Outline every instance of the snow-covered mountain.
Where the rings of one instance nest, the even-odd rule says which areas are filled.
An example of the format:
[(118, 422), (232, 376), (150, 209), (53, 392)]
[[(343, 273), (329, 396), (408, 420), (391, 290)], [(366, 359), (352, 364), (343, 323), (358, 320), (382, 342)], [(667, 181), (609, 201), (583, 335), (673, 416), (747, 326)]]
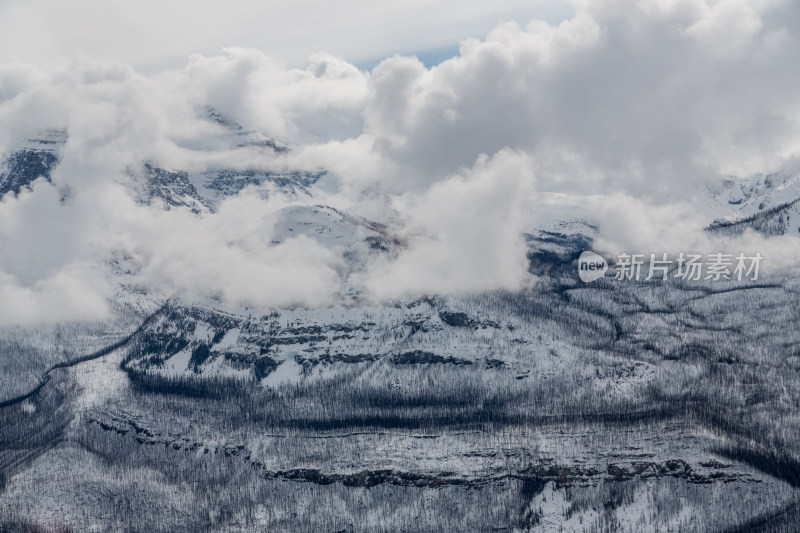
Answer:
[[(425, 296), (380, 303), (353, 295), (323, 307), (229, 307), (216, 300), (149, 292), (137, 283), (136, 261), (123, 255), (108, 258), (108, 279), (115, 287), (112, 318), (102, 323), (0, 329), (0, 421), (0, 530), (277, 531), (792, 531), (799, 518), (800, 454), (800, 361), (796, 279), (775, 273), (754, 282), (722, 281), (623, 282), (607, 277), (588, 285), (577, 278), (576, 261), (592, 244), (598, 228), (577, 216), (526, 232), (528, 262), (538, 284), (523, 290)], [(359, 270), (371, 254), (392, 254), (405, 245), (393, 228), (318, 202), (313, 193), (322, 172), (213, 169), (192, 173), (146, 160), (130, 172), (130, 194), (140, 202), (212, 217), (223, 199), (252, 186), (272, 185), (299, 200), (278, 212), (271, 237), (274, 246), (302, 234), (341, 257), (343, 278)], [(790, 173), (723, 183), (709, 195), (710, 229), (733, 233), (747, 226), (770, 236), (795, 231), (800, 176)], [(15, 194), (39, 176), (49, 179), (65, 137), (62, 133), (29, 142), (5, 157), (5, 194)], [(243, 129), (211, 109), (207, 116), (225, 127), (233, 145), (257, 144), (275, 156), (290, 148)]]
[[(141, 168), (128, 170), (133, 180), (134, 194), (140, 202), (149, 204), (155, 199), (162, 200), (167, 208), (187, 207), (194, 213), (212, 213), (224, 198), (236, 195), (247, 187), (275, 186), (284, 194), (298, 194), (309, 195), (309, 188), (327, 173), (323, 168), (315, 171), (300, 170), (280, 167), (273, 170), (255, 169), (213, 168), (191, 173), (179, 169), (163, 168), (153, 161), (143, 161)], [(226, 118), (213, 108), (207, 108), (205, 118), (223, 127), (219, 141), (224, 148), (256, 147), (266, 150), (267, 156), (289, 152), (288, 146), (254, 130), (245, 130), (241, 125)]]
[(710, 190), (711, 205), (721, 210), (722, 217), (714, 221), (710, 226), (713, 231), (730, 235), (737, 235), (750, 228), (764, 235), (782, 235), (800, 232), (800, 172), (785, 172), (781, 173), (761, 174), (745, 180), (730, 179), (723, 182), (716, 188)]

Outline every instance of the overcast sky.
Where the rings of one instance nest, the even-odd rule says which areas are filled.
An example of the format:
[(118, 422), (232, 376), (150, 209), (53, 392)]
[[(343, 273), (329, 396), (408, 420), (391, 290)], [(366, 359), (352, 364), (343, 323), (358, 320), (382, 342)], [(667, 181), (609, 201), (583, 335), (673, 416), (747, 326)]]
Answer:
[(432, 52), (431, 58), (457, 52), (458, 43), (466, 37), (482, 37), (501, 22), (516, 21), (524, 25), (534, 17), (556, 23), (570, 16), (575, 10), (563, 0), (389, 0), (379, 1), (347, 0), (334, 2), (322, 0), (218, 1), (122, 0), (0, 0), (0, 58), (51, 65), (81, 54), (96, 58), (120, 61), (144, 71), (183, 66), (191, 53), (214, 54), (224, 47), (258, 48), (266, 54), (291, 66), (301, 66), (313, 52), (326, 52), (360, 65), (372, 65), (388, 55)]

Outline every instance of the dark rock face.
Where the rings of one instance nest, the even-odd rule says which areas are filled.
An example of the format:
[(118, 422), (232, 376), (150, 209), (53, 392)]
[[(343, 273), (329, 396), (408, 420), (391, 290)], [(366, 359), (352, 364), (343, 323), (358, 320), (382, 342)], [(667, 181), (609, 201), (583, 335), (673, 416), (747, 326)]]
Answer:
[(471, 361), (450, 356), (442, 356), (419, 350), (414, 350), (416, 351), (399, 354), (392, 358), (392, 363), (399, 365), (424, 364), (442, 364), (465, 365), (473, 365)]
[(308, 188), (319, 180), (327, 172), (323, 171), (310, 172), (290, 170), (282, 171), (265, 171), (251, 170), (245, 171), (222, 170), (218, 171), (205, 173), (204, 182), (207, 189), (214, 191), (223, 196), (231, 196), (237, 194), (248, 186), (261, 186), (267, 183), (271, 183), (287, 192), (303, 192), (308, 193)]
[(32, 182), (41, 177), (50, 182), (50, 174), (60, 160), (58, 154), (51, 150), (41, 149), (24, 149), (8, 155), (5, 161), (5, 169), (0, 169), (0, 198), (10, 193), (16, 195), (23, 189), (30, 190)]
[(452, 327), (458, 327), (474, 329), (486, 329), (488, 328), (499, 329), (500, 325), (496, 321), (474, 319), (467, 314), (462, 312), (440, 311), (439, 314), (440, 319), (446, 324)]
[(267, 184), (272, 184), (284, 192), (289, 194), (308, 193), (310, 187), (325, 175), (325, 171), (310, 172), (289, 170), (281, 171), (269, 171), (251, 170), (239, 171), (226, 169), (206, 172), (198, 178), (195, 185), (186, 171), (162, 168), (151, 162), (145, 162), (143, 168), (143, 178), (141, 183), (136, 186), (139, 201), (144, 204), (149, 204), (157, 198), (164, 202), (166, 209), (177, 208), (187, 208), (196, 213), (213, 212), (215, 204), (222, 198), (236, 195), (249, 186), (261, 187)]
[(141, 199), (143, 203), (149, 203), (157, 197), (165, 202), (167, 209), (171, 207), (185, 207), (196, 213), (209, 211), (208, 203), (201, 197), (193, 184), (189, 181), (188, 174), (183, 171), (172, 171), (157, 167), (152, 162), (145, 162), (144, 167), (144, 194)]

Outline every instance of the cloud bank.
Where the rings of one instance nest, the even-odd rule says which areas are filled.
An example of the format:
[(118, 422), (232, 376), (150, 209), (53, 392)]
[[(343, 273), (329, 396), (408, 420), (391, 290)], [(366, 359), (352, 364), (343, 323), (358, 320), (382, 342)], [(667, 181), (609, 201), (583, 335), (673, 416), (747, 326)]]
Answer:
[[(573, 2), (574, 16), (556, 25), (536, 19), (524, 26), (502, 23), (483, 40), (465, 39), (458, 56), (429, 69), (414, 57), (392, 56), (367, 73), (326, 52), (314, 55), (305, 69), (291, 69), (255, 49), (228, 48), (218, 55), (193, 55), (185, 68), (146, 76), (121, 63), (81, 58), (62, 70), (15, 62), (0, 63), (0, 152), (46, 128), (64, 128), (70, 133), (51, 185), (42, 182), (17, 197), (8, 194), (0, 203), (0, 294), (6, 307), (23, 311), (0, 314), (0, 323), (99, 317), (111, 289), (96, 268), (113, 255), (130, 257), (147, 287), (255, 306), (324, 305), (355, 288), (374, 298), (395, 298), (407, 294), (522, 287), (529, 283), (522, 233), (535, 224), (561, 217), (589, 216), (600, 224), (600, 242), (610, 249), (674, 251), (691, 244), (695, 250), (735, 245), (703, 233), (709, 214), (701, 210), (706, 186), (726, 177), (778, 170), (794, 163), (800, 149), (800, 70), (792, 68), (799, 54), (800, 16), (792, 2), (773, 0), (655, 0), (644, 2), (614, 0), (606, 2)], [(225, 201), (215, 213), (198, 216), (183, 210), (136, 203), (130, 196), (131, 169), (152, 160), (164, 167), (198, 172), (208, 168), (327, 169), (331, 172), (313, 200), (251, 189)], [(392, 256), (375, 259), (344, 281), (340, 255), (305, 237), (289, 238), (274, 244), (274, 224), (283, 207), (321, 201), (391, 225), (405, 245)], [(292, 148), (278, 155), (232, 144), (223, 127), (201, 116), (205, 105)], [(737, 245), (772, 250), (786, 266), (799, 247), (793, 236), (771, 241), (748, 234)]]

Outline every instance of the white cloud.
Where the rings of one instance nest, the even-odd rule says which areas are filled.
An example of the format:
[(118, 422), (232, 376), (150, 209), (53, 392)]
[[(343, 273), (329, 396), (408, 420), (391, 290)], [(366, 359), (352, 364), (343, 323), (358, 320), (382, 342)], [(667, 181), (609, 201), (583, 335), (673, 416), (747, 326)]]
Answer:
[[(508, 23), (491, 32), (485, 42), (466, 41), (461, 56), (428, 70), (410, 58), (390, 58), (373, 71), (370, 83), (374, 95), (368, 108), (366, 132), (374, 138), (374, 148), (390, 160), (402, 162), (399, 175), (389, 177), (398, 186), (434, 180), (469, 164), (479, 152), (491, 154), (505, 147), (525, 151), (558, 167), (568, 167), (576, 161), (604, 176), (603, 189), (651, 191), (715, 177), (719, 172), (745, 174), (780, 165), (783, 154), (797, 151), (800, 141), (796, 92), (800, 82), (796, 69), (788, 69), (788, 58), (799, 53), (796, 36), (760, 21), (757, 3), (741, 4), (749, 30), (711, 35), (726, 2), (683, 1), (683, 9), (659, 9), (659, 3), (619, 1), (587, 4), (575, 17), (556, 26), (534, 21), (525, 30)], [(728, 54), (724, 59), (704, 41), (711, 38)], [(567, 161), (553, 161), (555, 152), (567, 155)], [(576, 186), (583, 176), (566, 177)], [(554, 172), (542, 172), (543, 181)]]
[(401, 235), (406, 244), (397, 257), (376, 262), (363, 280), (370, 293), (381, 298), (396, 298), (406, 294), (422, 294), (518, 288), (528, 280), (525, 244), (521, 234), (526, 222), (524, 200), (531, 192), (534, 180), (529, 159), (524, 155), (503, 151), (490, 159), (481, 156), (475, 165), (465, 173), (451, 177), (435, 184), (423, 194), (410, 193), (396, 198), (395, 208), (407, 219)]
[(108, 311), (108, 299), (111, 295), (111, 289), (103, 282), (102, 271), (95, 264), (73, 263), (51, 275), (39, 280), (31, 286), (20, 284), (18, 280), (0, 270), (0, 301), (4, 303), (0, 307), (0, 325), (31, 325), (43, 323), (91, 321), (106, 318)]
[[(575, 16), (560, 23), (500, 24), (484, 40), (466, 39), (459, 56), (428, 69), (414, 57), (390, 56), (368, 74), (327, 53), (316, 54), (305, 69), (293, 69), (255, 49), (227, 48), (220, 54), (193, 55), (186, 68), (146, 76), (122, 63), (91, 58), (73, 59), (67, 68), (42, 68), (17, 62), (0, 65), (0, 147), (42, 128), (67, 127), (71, 135), (51, 187), (41, 183), (34, 191), (0, 202), (3, 292), (34, 309), (68, 295), (76, 285), (102, 301), (107, 289), (73, 273), (122, 249), (139, 263), (143, 280), (151, 286), (255, 305), (323, 304), (343, 293), (336, 255), (305, 238), (270, 243), (274, 216), (288, 200), (249, 192), (228, 201), (216, 214), (202, 217), (138, 205), (125, 193), (126, 170), (149, 158), (172, 168), (328, 168), (338, 189), (329, 200), (376, 219), (397, 218), (408, 246), (395, 257), (372, 264), (353, 281), (379, 298), (422, 292), (521, 287), (527, 280), (522, 229), (545, 217), (592, 215), (601, 225), (601, 237), (608, 248), (633, 246), (656, 251), (690, 244), (705, 248), (719, 244), (701, 230), (710, 221), (692, 210), (703, 185), (728, 174), (742, 175), (781, 167), (800, 152), (800, 73), (792, 67), (799, 52), (797, 11), (783, 1), (614, 0), (607, 2), (575, 2)], [(221, 127), (197, 117), (204, 105), (211, 105), (239, 122), (290, 143), (291, 153), (269, 157), (255, 150), (228, 147)], [(46, 22), (52, 17), (11, 2), (3, 7)], [(776, 245), (747, 235), (750, 244), (776, 250)], [(75, 191), (67, 202), (60, 202), (61, 190)], [(796, 240), (786, 239), (783, 244), (796, 251)]]
[(278, 212), (289, 204), (280, 195), (272, 195), (268, 201), (254, 192), (246, 192), (224, 202), (216, 213), (199, 218), (184, 210), (164, 210), (157, 206), (144, 208), (133, 205), (122, 190), (117, 190), (118, 198), (113, 207), (116, 212), (106, 214), (110, 224), (95, 235), (98, 242), (129, 253), (133, 261), (141, 266), (141, 278), (145, 284), (157, 289), (177, 289), (190, 296), (215, 298), (227, 303), (255, 306), (319, 305), (331, 302), (338, 291), (337, 258), (333, 253), (307, 237), (288, 238), (279, 244), (272, 244), (274, 223)]

